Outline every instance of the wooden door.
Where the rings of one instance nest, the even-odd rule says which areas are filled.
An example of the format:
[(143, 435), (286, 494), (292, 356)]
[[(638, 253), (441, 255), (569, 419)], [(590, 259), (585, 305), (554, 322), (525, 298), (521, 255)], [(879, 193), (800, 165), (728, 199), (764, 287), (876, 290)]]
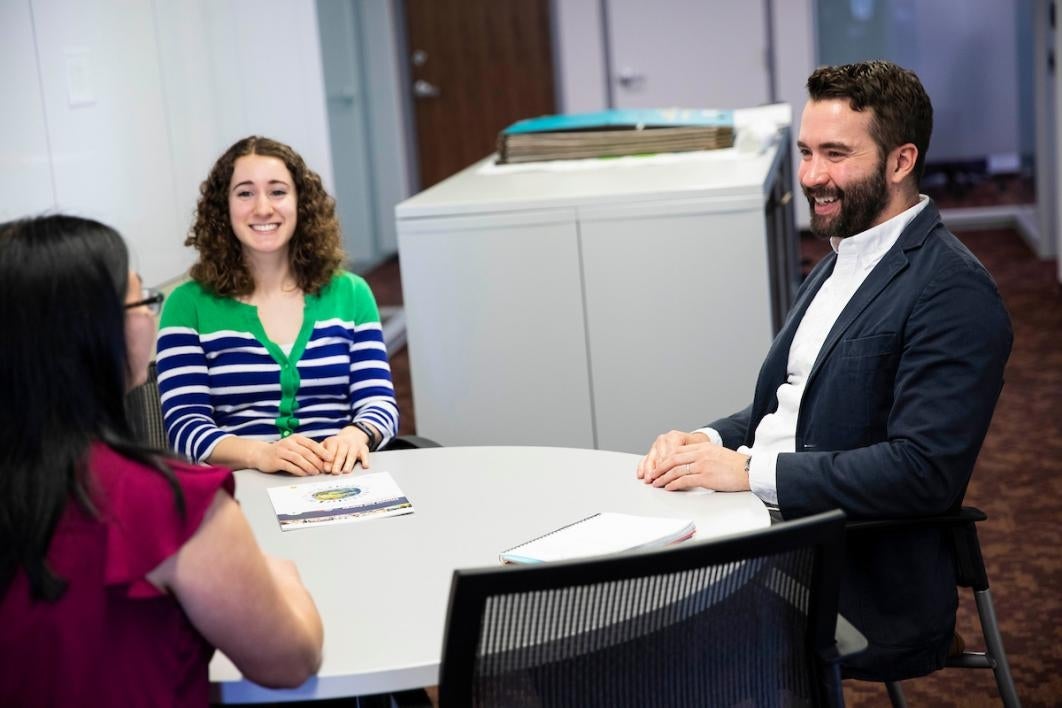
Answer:
[(498, 132), (518, 119), (553, 113), (555, 108), (549, 0), (408, 0), (404, 1), (411, 84), (421, 189), (426, 188), (495, 151)]

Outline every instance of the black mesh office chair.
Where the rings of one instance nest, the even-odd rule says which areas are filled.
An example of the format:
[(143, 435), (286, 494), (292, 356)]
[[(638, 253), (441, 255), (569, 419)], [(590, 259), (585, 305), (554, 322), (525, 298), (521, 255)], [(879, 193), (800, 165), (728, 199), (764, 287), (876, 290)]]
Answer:
[(396, 450), (416, 449), (442, 447), (439, 443), (431, 439), (422, 436), (414, 435), (401, 435), (393, 438), (379, 449), (380, 452)]
[[(870, 529), (928, 527), (947, 528), (950, 532), (957, 561), (957, 585), (970, 588), (975, 599), (986, 649), (985, 652), (962, 651), (946, 660), (946, 667), (992, 669), (1003, 704), (1009, 708), (1020, 706), (1000, 633), (983, 558), (977, 534), (976, 523), (987, 520), (987, 515), (975, 507), (964, 506), (958, 512), (930, 517), (849, 522), (848, 529), (851, 534)], [(903, 708), (906, 704), (899, 682), (886, 682), (892, 706)]]
[(672, 548), (569, 562), (454, 571), (441, 670), (440, 697), (441, 706), (609, 706), (842, 705), (838, 661), (865, 648), (866, 640), (836, 613), (844, 526), (844, 514), (835, 511), (712, 542), (681, 544)]
[[(147, 382), (131, 390), (126, 397), (126, 405), (127, 417), (135, 439), (147, 446), (161, 450), (169, 450), (168, 443), (161, 407), (160, 396), (157, 382), (157, 364), (153, 361), (149, 364)], [(425, 437), (413, 435), (403, 435), (392, 438), (380, 451), (427, 448), (440, 446), (437, 442)]]
[(126, 411), (131, 430), (136, 440), (149, 447), (160, 450), (168, 450), (168, 443), (161, 409), (157, 378), (156, 364), (153, 360), (149, 365), (147, 381), (126, 394)]

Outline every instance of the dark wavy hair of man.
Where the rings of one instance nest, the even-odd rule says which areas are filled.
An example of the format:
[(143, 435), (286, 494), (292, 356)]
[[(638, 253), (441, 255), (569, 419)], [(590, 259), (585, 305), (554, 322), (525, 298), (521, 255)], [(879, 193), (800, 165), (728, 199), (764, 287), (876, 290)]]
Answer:
[(0, 340), (0, 384), (4, 403), (0, 408), (0, 599), (7, 592), (20, 568), (25, 571), (33, 598), (56, 602), (64, 593), (68, 584), (48, 567), (47, 556), (53, 535), (68, 504), (77, 502), (88, 514), (97, 515), (98, 501), (86, 466), (91, 444), (101, 442), (123, 456), (163, 474), (173, 490), (178, 511), (184, 513), (184, 498), (162, 451), (152, 450), (134, 440), (125, 411), (125, 388), (129, 377), (123, 304), (128, 284), (128, 251), (116, 230), (92, 220), (63, 215), (48, 215), (0, 224), (0, 318), (4, 323), (4, 335)]
[(195, 247), (200, 255), (190, 270), (191, 277), (209, 291), (221, 296), (234, 297), (248, 295), (254, 291), (254, 280), (243, 257), (242, 245), (233, 233), (228, 206), (228, 193), (236, 159), (248, 155), (275, 157), (283, 162), (293, 178), (297, 202), (297, 223), (289, 248), (291, 269), (297, 285), (304, 293), (317, 294), (341, 268), (345, 258), (341, 243), (340, 227), (335, 212), (335, 201), (325, 190), (319, 175), (308, 167), (297, 152), (285, 144), (260, 136), (250, 136), (237, 141), (218, 159), (201, 185), (195, 220), (184, 245)]
[(806, 83), (810, 100), (847, 99), (852, 110), (857, 111), (872, 110), (871, 135), (879, 150), (881, 159), (885, 158), (891, 150), (903, 144), (913, 143), (918, 151), (914, 172), (917, 181), (922, 178), (933, 125), (933, 111), (930, 99), (918, 77), (914, 72), (884, 60), (876, 60), (844, 65), (821, 67), (813, 72)]

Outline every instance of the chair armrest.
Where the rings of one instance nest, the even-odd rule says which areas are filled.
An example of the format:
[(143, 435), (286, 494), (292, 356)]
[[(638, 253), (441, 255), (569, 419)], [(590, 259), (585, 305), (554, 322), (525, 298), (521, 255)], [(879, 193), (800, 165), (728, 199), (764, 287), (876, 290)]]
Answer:
[(902, 518), (863, 520), (849, 520), (846, 524), (846, 532), (854, 534), (871, 530), (927, 528), (937, 528), (946, 529), (950, 534), (955, 554), (956, 568), (956, 581), (959, 586), (972, 588), (976, 591), (983, 591), (989, 588), (986, 570), (977, 535), (976, 523), (987, 520), (987, 515), (976, 507), (964, 506), (957, 511), (939, 515)]
[(868, 530), (875, 530), (891, 528), (946, 527), (961, 526), (986, 520), (988, 516), (978, 508), (970, 506), (963, 506), (960, 510), (943, 514), (927, 516), (900, 517), (884, 519), (848, 520), (845, 525), (848, 532)]

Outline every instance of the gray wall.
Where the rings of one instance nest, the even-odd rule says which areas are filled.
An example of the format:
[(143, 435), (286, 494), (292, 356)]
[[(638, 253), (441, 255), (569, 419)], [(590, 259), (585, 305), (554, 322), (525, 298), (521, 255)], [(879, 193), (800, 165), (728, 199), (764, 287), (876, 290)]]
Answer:
[[(993, 154), (1021, 154), (1024, 140), (1020, 103), (1019, 20), (1023, 4), (994, 0), (890, 0), (853, 2), (849, 0), (817, 0), (818, 58), (820, 64), (837, 64), (885, 57), (917, 72), (934, 103), (934, 132), (927, 158), (930, 162), (980, 159)], [(1023, 55), (1031, 44), (1031, 34), (1022, 48)]]

